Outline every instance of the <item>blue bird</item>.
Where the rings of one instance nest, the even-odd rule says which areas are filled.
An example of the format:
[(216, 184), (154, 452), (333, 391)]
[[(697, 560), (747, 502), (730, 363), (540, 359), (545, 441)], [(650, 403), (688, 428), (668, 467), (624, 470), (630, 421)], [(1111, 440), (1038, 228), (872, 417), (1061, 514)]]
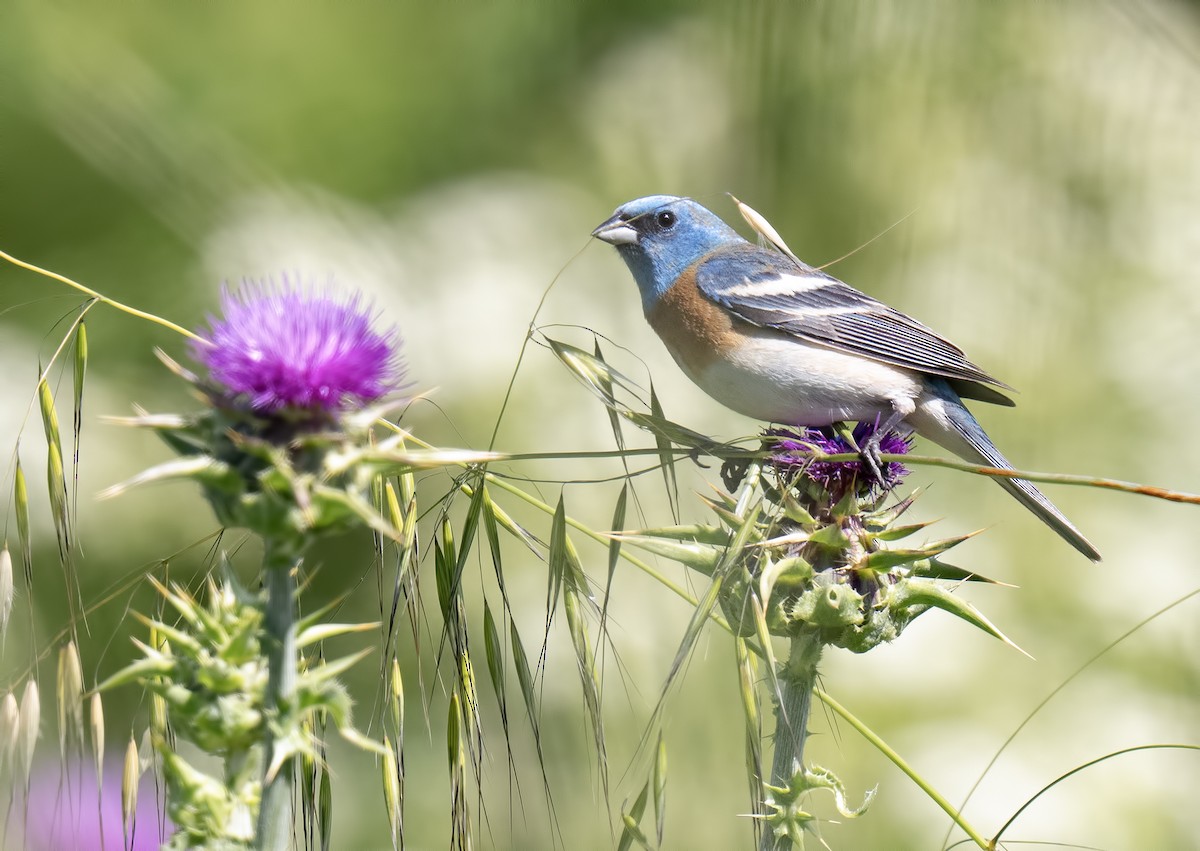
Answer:
[[(959, 348), (915, 320), (787, 254), (750, 243), (709, 210), (689, 198), (655, 195), (629, 201), (593, 231), (593, 236), (615, 246), (638, 284), (645, 316), (684, 373), (710, 396), (733, 410), (759, 420), (798, 426), (826, 426), (839, 421), (878, 421), (874, 439), (861, 448), (868, 466), (878, 471), (878, 438), (892, 429), (907, 428), (971, 462), (1013, 469), (962, 402), (963, 398), (1011, 406), (1013, 402), (995, 388), (1011, 389), (969, 361)], [(1031, 482), (1014, 478), (996, 478), (997, 482), (1082, 554), (1097, 562), (1101, 554)]]

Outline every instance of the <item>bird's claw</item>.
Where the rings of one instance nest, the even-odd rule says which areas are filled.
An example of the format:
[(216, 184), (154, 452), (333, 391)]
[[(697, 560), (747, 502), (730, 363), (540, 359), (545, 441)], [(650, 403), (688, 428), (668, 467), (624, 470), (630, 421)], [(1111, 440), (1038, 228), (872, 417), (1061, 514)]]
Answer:
[(860, 449), (861, 460), (874, 482), (878, 484), (882, 489), (887, 490), (889, 486), (883, 473), (883, 465), (880, 448), (881, 438), (881, 432), (876, 432), (866, 441)]

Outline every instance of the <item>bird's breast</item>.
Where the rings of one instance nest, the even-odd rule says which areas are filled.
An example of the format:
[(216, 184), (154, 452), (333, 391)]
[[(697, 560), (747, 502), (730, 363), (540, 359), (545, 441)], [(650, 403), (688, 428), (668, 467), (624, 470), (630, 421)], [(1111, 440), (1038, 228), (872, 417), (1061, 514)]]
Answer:
[(822, 425), (841, 420), (866, 420), (898, 410), (909, 410), (924, 388), (919, 374), (809, 342), (781, 331), (757, 327), (735, 316), (702, 295), (696, 287), (694, 273), (685, 272), (646, 316), (684, 373), (711, 396), (731, 409), (757, 419), (799, 425)]
[(715, 362), (726, 358), (740, 343), (741, 334), (735, 324), (746, 324), (701, 294), (696, 284), (695, 265), (682, 273), (676, 281), (659, 299), (647, 315), (648, 321), (666, 345), (671, 354), (690, 377), (703, 372)]

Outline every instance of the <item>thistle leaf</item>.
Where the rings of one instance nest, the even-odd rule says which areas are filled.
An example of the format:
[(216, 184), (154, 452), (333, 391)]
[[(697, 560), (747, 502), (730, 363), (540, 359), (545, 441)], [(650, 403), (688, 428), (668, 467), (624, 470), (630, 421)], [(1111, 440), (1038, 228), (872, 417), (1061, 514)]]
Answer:
[(931, 558), (926, 562), (916, 562), (911, 566), (912, 575), (924, 578), (956, 582), (980, 582), (1014, 589), (1015, 585), (986, 577), (977, 573), (943, 562), (935, 558)]
[(928, 527), (938, 521), (926, 521), (907, 525), (895, 527), (886, 527), (875, 533), (875, 537), (880, 540), (889, 542), (903, 539), (909, 536)]
[(150, 468), (123, 482), (105, 489), (99, 493), (99, 498), (106, 499), (115, 497), (136, 486), (157, 482), (188, 479), (196, 481), (208, 488), (228, 494), (236, 494), (244, 488), (242, 477), (227, 464), (209, 456), (194, 456), (172, 460)]
[(385, 749), (383, 744), (365, 735), (349, 725), (338, 726), (338, 733), (344, 740), (364, 751), (379, 756), (385, 756)]
[(96, 692), (104, 692), (145, 678), (166, 675), (174, 669), (174, 662), (164, 656), (157, 655), (140, 658), (134, 661), (124, 668), (115, 673), (95, 688)]
[(312, 507), (317, 521), (315, 528), (334, 525), (345, 516), (355, 516), (371, 530), (392, 541), (401, 541), (401, 532), (379, 514), (369, 502), (358, 494), (333, 487), (322, 485), (314, 485), (311, 492)]
[(363, 650), (317, 666), (305, 671), (298, 679), (297, 688), (309, 688), (315, 690), (320, 684), (335, 678), (371, 653), (373, 648), (364, 648)]
[(978, 531), (960, 536), (928, 543), (919, 548), (909, 549), (882, 549), (872, 553), (868, 557), (866, 563), (868, 568), (882, 571), (886, 571), (898, 566), (933, 557), (950, 549), (978, 534)]
[(893, 585), (892, 593), (891, 608), (902, 611), (914, 606), (929, 606), (939, 608), (969, 623), (1001, 641), (1029, 658), (1033, 658), (1004, 634), (987, 618), (969, 602), (932, 580), (909, 579)]
[(324, 640), (341, 635), (370, 631), (379, 627), (380, 623), (374, 622), (372, 623), (338, 624), (318, 624), (305, 629), (296, 636), (296, 649), (301, 649)]

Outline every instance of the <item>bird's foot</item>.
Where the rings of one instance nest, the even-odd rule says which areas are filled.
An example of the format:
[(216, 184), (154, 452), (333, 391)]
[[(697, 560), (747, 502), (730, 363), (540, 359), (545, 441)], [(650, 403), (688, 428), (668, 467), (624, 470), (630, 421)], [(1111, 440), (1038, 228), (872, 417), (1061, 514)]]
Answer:
[(882, 433), (876, 431), (859, 449), (862, 463), (873, 480), (883, 490), (888, 490), (889, 486), (883, 472), (883, 464), (880, 448)]
[(899, 417), (893, 414), (882, 427), (878, 426), (860, 446), (854, 439), (851, 429), (844, 423), (835, 424), (835, 428), (840, 436), (860, 453), (860, 465), (870, 479), (869, 484), (876, 484), (884, 491), (890, 490), (890, 486), (884, 474), (885, 464), (882, 459), (881, 445), (883, 437), (893, 429)]

